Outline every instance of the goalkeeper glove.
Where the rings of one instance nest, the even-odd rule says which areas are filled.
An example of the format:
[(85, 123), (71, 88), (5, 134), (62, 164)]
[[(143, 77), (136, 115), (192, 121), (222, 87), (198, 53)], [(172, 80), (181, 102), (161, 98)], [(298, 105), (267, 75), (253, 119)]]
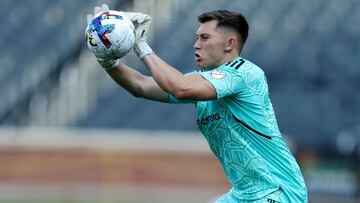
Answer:
[(147, 55), (153, 53), (153, 51), (147, 43), (146, 41), (147, 39), (147, 33), (148, 33), (151, 22), (151, 17), (148, 15), (142, 13), (124, 12), (125, 15), (130, 18), (135, 27), (135, 33), (136, 41), (133, 49), (137, 56), (142, 60)]
[[(118, 60), (120, 59), (113, 59), (115, 60), (110, 59), (106, 59), (98, 58), (96, 56), (96, 58), (98, 62), (101, 66), (102, 67), (106, 70), (111, 70), (116, 68), (120, 61)], [(94, 14), (88, 14), (87, 17), (87, 23), (89, 24), (91, 21), (94, 15), (96, 15), (96, 14), (104, 11), (108, 11), (109, 9), (108, 5), (104, 4), (100, 5), (102, 6), (98, 6), (94, 7)]]

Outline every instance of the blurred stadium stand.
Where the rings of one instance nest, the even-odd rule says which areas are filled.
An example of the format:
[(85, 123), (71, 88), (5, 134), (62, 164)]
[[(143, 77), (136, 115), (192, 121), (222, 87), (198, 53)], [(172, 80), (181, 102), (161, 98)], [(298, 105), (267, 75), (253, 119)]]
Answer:
[[(202, 0), (195, 4), (191, 1), (159, 1), (113, 1), (107, 2), (114, 7), (128, 8), (131, 4), (140, 11), (152, 14), (154, 19), (153, 28), (150, 35), (152, 47), (162, 57), (185, 73), (196, 68), (193, 58), (194, 33), (198, 25), (196, 18), (198, 14), (204, 11), (218, 9), (229, 9), (241, 11), (247, 18), (250, 24), (250, 34), (243, 55), (264, 69), (268, 77), (271, 96), (282, 132), (290, 137), (302, 148), (313, 148), (326, 149), (336, 146), (336, 138), (340, 132), (358, 124), (360, 120), (360, 95), (357, 90), (360, 86), (360, 69), (356, 66), (360, 61), (360, 25), (360, 2), (355, 0), (336, 1), (318, 0), (291, 1), (287, 0), (271, 1), (218, 1), (210, 3)], [(1, 67), (0, 78), (0, 121), (2, 125), (13, 125), (17, 126), (38, 125), (139, 129), (196, 130), (193, 107), (189, 105), (179, 105), (175, 107), (171, 105), (154, 103), (134, 98), (118, 87), (103, 73), (95, 68), (97, 65), (87, 49), (84, 42), (85, 16), (98, 1), (79, 0), (74, 2), (69, 0), (46, 1), (40, 0), (2, 0), (0, 4), (2, 25), (0, 46), (3, 51), (0, 54)], [(143, 71), (142, 65), (130, 54), (125, 60)]]
[[(304, 0), (300, 1), (288, 0), (215, 1), (167, 0), (114, 0), (106, 1), (111, 7), (148, 13), (154, 18), (149, 41), (156, 53), (184, 73), (197, 69), (193, 57), (194, 34), (198, 26), (197, 15), (204, 11), (219, 9), (238, 10), (246, 16), (250, 25), (250, 34), (242, 55), (260, 66), (267, 74), (271, 97), (281, 130), (298, 151), (310, 149), (328, 157), (339, 156), (356, 156), (355, 160), (359, 160), (360, 154), (360, 67), (360, 0)], [(99, 0), (0, 0), (0, 50), (0, 125), (4, 127), (44, 126), (90, 128), (136, 129), (151, 130), (173, 130), (196, 131), (194, 106), (181, 104), (176, 106), (151, 102), (135, 98), (117, 86), (99, 67), (86, 46), (84, 36), (86, 14), (92, 12), (93, 6), (106, 2)], [(123, 59), (141, 72), (148, 74), (133, 53)], [(360, 168), (358, 162), (354, 168)]]

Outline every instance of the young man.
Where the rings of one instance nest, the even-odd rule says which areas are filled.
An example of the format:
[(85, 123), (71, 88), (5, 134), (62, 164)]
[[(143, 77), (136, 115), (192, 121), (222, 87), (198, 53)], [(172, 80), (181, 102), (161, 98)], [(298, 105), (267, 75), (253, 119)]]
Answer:
[[(269, 98), (267, 82), (263, 71), (253, 63), (239, 56), (248, 34), (248, 25), (246, 20), (241, 14), (224, 10), (202, 13), (198, 18), (200, 25), (195, 35), (197, 40), (194, 46), (195, 50), (194, 54), (195, 60), (200, 69), (196, 71), (185, 75), (169, 65), (156, 55), (153, 52), (146, 42), (146, 36), (151, 20), (149, 16), (139, 13), (126, 13), (132, 20), (136, 28), (136, 35), (137, 41), (134, 48), (135, 52), (143, 62), (151, 73), (152, 77), (146, 76), (116, 60), (110, 60), (98, 59), (100, 64), (117, 83), (135, 96), (157, 101), (172, 103), (186, 102), (195, 104), (197, 115), (197, 125), (209, 143), (210, 148), (219, 160), (229, 181), (234, 186), (229, 192), (218, 199), (216, 203), (261, 202), (293, 202), (300, 203), (307, 202), (307, 190), (299, 166), (284, 141), (279, 130), (272, 105)], [(101, 8), (95, 9), (95, 13), (108, 9), (106, 5)]]

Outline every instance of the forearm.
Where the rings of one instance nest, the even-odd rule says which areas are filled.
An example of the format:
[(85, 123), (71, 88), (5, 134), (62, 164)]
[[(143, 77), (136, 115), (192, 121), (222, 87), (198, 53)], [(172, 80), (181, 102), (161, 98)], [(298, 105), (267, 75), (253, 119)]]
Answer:
[(168, 96), (165, 92), (161, 90), (152, 78), (148, 76), (146, 76), (135, 70), (123, 63), (119, 63), (116, 68), (112, 69), (106, 71), (115, 82), (136, 97), (140, 97), (152, 100), (163, 102), (168, 102)]
[(140, 81), (144, 80), (144, 76), (142, 74), (135, 70), (122, 63), (119, 63), (116, 68), (111, 69), (106, 71), (113, 80), (119, 85), (125, 89), (133, 95), (137, 97), (141, 97), (141, 94)]
[(145, 57), (144, 57), (143, 61), (146, 66), (157, 83), (164, 91), (175, 96), (186, 89), (188, 84), (186, 84), (186, 81), (184, 76), (181, 72), (169, 65), (156, 55), (154, 54), (150, 54)]

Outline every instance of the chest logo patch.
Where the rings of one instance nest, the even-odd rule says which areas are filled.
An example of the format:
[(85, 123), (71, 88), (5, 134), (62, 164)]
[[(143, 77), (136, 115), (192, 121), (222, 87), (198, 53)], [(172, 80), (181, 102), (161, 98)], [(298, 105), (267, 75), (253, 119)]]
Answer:
[(207, 125), (212, 123), (216, 121), (221, 119), (221, 118), (220, 114), (216, 113), (212, 113), (212, 114), (206, 116), (206, 117), (199, 119), (197, 119), (197, 124), (200, 125)]
[(226, 76), (225, 72), (217, 70), (215, 70), (211, 72), (211, 74), (212, 78), (217, 79), (219, 80), (224, 78)]

